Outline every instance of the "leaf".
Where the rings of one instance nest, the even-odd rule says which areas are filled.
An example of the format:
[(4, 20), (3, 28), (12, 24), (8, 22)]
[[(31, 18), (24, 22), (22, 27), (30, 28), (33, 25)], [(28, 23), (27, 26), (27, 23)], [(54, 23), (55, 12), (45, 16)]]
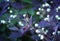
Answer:
[(0, 19), (5, 20), (9, 17), (9, 14), (6, 13), (0, 17)]
[(20, 34), (17, 32), (12, 32), (9, 37), (12, 38), (16, 38), (20, 37)]
[(34, 35), (30, 37), (34, 40), (39, 40), (39, 37), (36, 35)]
[(22, 9), (20, 12), (20, 14), (26, 14), (27, 13), (27, 9)]
[(16, 14), (18, 14), (18, 10), (15, 10), (14, 8), (14, 14), (18, 15)]
[(31, 4), (32, 0), (20, 0), (23, 2)]
[(28, 9), (28, 13), (31, 15), (34, 15), (35, 13), (35, 11), (30, 9), (29, 11)]
[(1, 3), (3, 0), (0, 0)]
[(50, 23), (46, 21), (41, 21), (39, 24), (40, 27), (50, 26)]
[(9, 27), (9, 29), (14, 31), (18, 31), (18, 28), (16, 27)]
[(0, 31), (2, 31), (2, 32), (6, 30), (7, 26), (7, 24), (0, 24)]
[(12, 19), (11, 22), (12, 24), (16, 24), (18, 21), (18, 19)]

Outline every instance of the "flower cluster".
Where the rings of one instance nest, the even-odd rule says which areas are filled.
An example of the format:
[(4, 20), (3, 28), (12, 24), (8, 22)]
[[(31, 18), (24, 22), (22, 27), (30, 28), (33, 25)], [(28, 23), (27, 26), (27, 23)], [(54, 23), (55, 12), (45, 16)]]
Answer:
[(59, 39), (60, 35), (60, 1), (58, 0), (41, 0), (43, 1), (39, 0), (41, 1), (37, 0), (17, 0), (19, 1), (15, 0), (1, 0), (0, 5), (0, 10), (1, 8), (0, 13), (0, 34), (1, 32), (0, 36), (0, 40), (3, 41), (58, 41), (56, 40), (60, 41)]

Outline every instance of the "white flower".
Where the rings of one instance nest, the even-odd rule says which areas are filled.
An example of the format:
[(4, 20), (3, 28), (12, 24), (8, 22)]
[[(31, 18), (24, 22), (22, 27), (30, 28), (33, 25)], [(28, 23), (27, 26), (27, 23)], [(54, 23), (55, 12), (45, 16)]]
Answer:
[(1, 24), (2, 22), (3, 24), (7, 22), (5, 20), (1, 20)]
[(16, 18), (18, 16), (16, 15), (10, 15), (10, 18)]
[(42, 30), (43, 32), (45, 28), (42, 28)]
[(47, 12), (50, 12), (51, 9), (49, 8), (47, 8)]
[(44, 18), (44, 21), (49, 21), (49, 18)]
[(11, 10), (8, 12), (13, 13), (13, 11)]
[(42, 7), (45, 7), (45, 4), (42, 4)]
[(41, 10), (44, 11), (43, 7)]
[(14, 15), (10, 15), (11, 19), (13, 16)]
[(41, 8), (38, 8), (38, 10), (41, 10)]
[(60, 6), (58, 6), (58, 9), (60, 9)]
[(23, 14), (23, 17), (26, 17), (26, 14)]
[(40, 33), (40, 30), (38, 29), (35, 30), (36, 33)]
[(45, 6), (51, 6), (47, 3), (45, 3)]
[(46, 21), (50, 21), (49, 15), (48, 14), (46, 18), (43, 19)]
[(11, 0), (6, 0), (8, 2)]
[(49, 16), (51, 15), (47, 15), (47, 18), (51, 17)]
[(60, 6), (59, 5), (56, 9), (56, 13), (57, 12), (60, 10)]
[(48, 30), (47, 30), (43, 33), (46, 34), (48, 33)]
[(41, 35), (42, 34), (38, 34), (39, 38)]
[(18, 15), (13, 15), (13, 18), (16, 18), (17, 16)]
[(58, 31), (58, 34), (60, 34), (60, 31)]
[(17, 23), (21, 26), (24, 26), (24, 24), (20, 21)]
[(57, 14), (55, 17), (59, 20), (60, 20), (60, 18)]
[(55, 32), (51, 33), (54, 35), (57, 33)]
[(35, 27), (38, 27), (38, 24), (36, 22)]
[(53, 1), (50, 1), (50, 3), (53, 3)]
[(40, 38), (42, 41), (44, 39), (44, 35), (41, 35)]
[(40, 15), (40, 12), (36, 12), (37, 15)]
[(10, 7), (7, 8), (10, 9)]
[(56, 12), (58, 12), (58, 8), (56, 8)]

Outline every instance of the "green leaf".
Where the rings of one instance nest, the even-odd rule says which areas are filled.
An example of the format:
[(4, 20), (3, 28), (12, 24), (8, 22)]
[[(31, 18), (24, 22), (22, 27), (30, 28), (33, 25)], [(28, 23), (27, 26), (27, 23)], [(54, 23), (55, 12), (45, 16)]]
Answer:
[(18, 21), (18, 19), (12, 19), (11, 22), (12, 24), (16, 24)]
[(3, 31), (1, 32), (5, 31), (6, 27), (7, 29), (7, 24), (0, 24), (0, 31)]
[(32, 2), (32, 0), (22, 0), (20, 1), (25, 2), (31, 4)]
[(27, 9), (22, 9), (20, 12), (20, 14), (26, 14), (27, 13)]
[(34, 15), (35, 13), (35, 11), (33, 10), (28, 10), (28, 12), (30, 15)]
[(8, 13), (4, 13), (6, 14), (2, 15), (0, 19), (5, 20), (9, 17), (9, 14)]
[(18, 14), (18, 10), (14, 10), (14, 14), (18, 15), (16, 14)]
[(3, 0), (0, 0), (1, 3)]

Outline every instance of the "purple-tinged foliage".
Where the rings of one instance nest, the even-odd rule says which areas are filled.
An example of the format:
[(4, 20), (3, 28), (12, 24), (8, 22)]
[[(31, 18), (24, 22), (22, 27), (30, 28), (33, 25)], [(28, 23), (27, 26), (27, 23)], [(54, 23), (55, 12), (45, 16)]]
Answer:
[[(59, 35), (60, 32), (57, 31), (60, 31), (60, 7), (59, 8), (58, 12), (56, 11), (56, 7), (57, 9), (59, 5), (60, 6), (60, 1), (58, 0), (51, 0), (53, 1), (49, 0), (42, 0), (40, 3), (40, 0), (32, 0), (32, 3), (31, 0), (21, 0), (21, 2), (13, 2), (17, 0), (12, 0), (8, 2), (4, 1), (2, 2), (4, 3), (0, 3), (0, 5), (1, 11), (0, 9), (0, 14), (1, 18), (0, 16), (0, 22), (1, 21), (0, 23), (3, 23), (3, 25), (5, 21), (7, 25), (7, 27), (11, 33), (8, 35), (8, 38), (13, 39), (12, 41), (18, 41), (16, 39), (20, 37), (20, 38), (23, 37), (29, 32), (30, 34), (26, 35), (31, 37), (30, 38), (36, 41), (41, 41), (39, 40), (48, 41), (57, 41), (58, 40), (59, 41), (60, 33)], [(8, 20), (6, 20), (2, 21), (1, 20), (3, 16), (1, 16), (6, 14), (7, 12), (9, 15), (8, 19), (10, 19), (11, 22), (12, 20), (14, 21), (9, 23)], [(50, 5), (48, 6), (50, 7), (42, 7), (42, 4), (44, 4), (47, 3), (46, 6)], [(3, 39), (1, 36), (0, 40), (3, 41)], [(18, 17), (13, 16), (15, 13), (17, 16)], [(4, 35), (5, 30), (2, 35), (3, 37)], [(42, 17), (39, 15), (42, 15), (43, 18), (39, 18)], [(21, 21), (19, 25), (18, 22), (20, 21)], [(44, 19), (47, 17), (47, 18), (45, 21)], [(11, 7), (8, 9), (6, 8)], [(16, 11), (17, 12), (14, 11), (15, 9)], [(46, 12), (49, 11), (50, 10), (50, 12)], [(21, 26), (22, 23), (23, 26)], [(1, 33), (3, 32), (1, 31), (0, 31)], [(48, 10), (46, 9), (49, 8)], [(11, 17), (9, 16), (12, 15)], [(11, 26), (13, 27), (8, 27)], [(20, 12), (21, 11), (23, 12)], [(39, 13), (36, 13), (37, 12)], [(25, 14), (27, 15), (24, 15)], [(47, 16), (48, 15), (50, 16)], [(59, 16), (56, 16), (57, 15)], [(26, 17), (23, 17), (24, 16)], [(15, 19), (17, 20), (14, 20)]]
[(40, 27), (50, 26), (51, 24), (49, 22), (45, 21), (41, 21), (39, 24)]

